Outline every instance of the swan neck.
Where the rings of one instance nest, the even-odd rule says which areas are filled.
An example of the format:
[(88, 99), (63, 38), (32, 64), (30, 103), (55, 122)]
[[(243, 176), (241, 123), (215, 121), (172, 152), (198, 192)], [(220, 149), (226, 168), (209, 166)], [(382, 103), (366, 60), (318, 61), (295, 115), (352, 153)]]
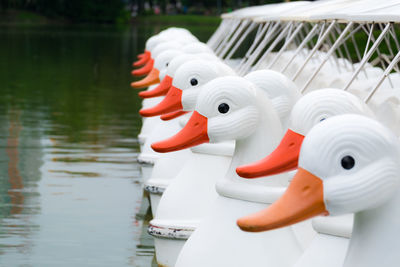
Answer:
[(399, 225), (400, 219), (400, 190), (398, 190), (393, 198), (381, 206), (376, 208), (359, 212), (354, 215), (354, 223), (352, 236), (346, 257), (344, 267), (354, 267), (361, 266), (365, 267), (382, 266), (392, 267), (397, 266), (400, 261), (400, 253), (397, 252), (400, 250), (400, 229)]

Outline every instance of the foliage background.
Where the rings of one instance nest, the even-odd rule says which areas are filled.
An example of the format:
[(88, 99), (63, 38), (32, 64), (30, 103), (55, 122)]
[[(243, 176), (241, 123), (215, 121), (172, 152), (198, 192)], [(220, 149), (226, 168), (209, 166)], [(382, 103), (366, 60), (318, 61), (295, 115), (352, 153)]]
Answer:
[[(132, 17), (143, 15), (166, 15), (185, 14), (208, 15), (217, 15), (223, 12), (228, 12), (234, 9), (251, 5), (258, 5), (277, 2), (282, 2), (282, 0), (250, 0), (246, 1), (236, 0), (203, 0), (199, 1), (195, 0), (0, 0), (0, 16), (4, 17), (8, 15), (17, 13), (21, 15), (20, 11), (25, 11), (40, 15), (52, 20), (64, 20), (70, 22), (80, 22), (104, 23), (125, 22), (130, 21)], [(23, 16), (30, 16), (22, 12)]]

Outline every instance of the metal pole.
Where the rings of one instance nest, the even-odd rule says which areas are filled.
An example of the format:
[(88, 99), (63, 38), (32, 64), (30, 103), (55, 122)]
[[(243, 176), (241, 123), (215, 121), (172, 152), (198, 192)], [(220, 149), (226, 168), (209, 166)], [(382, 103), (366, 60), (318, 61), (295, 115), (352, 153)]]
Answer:
[(270, 30), (265, 36), (265, 37), (261, 42), (257, 48), (248, 60), (241, 70), (241, 74), (243, 74), (251, 68), (251, 66), (254, 62), (265, 47), (270, 40), (274, 37), (274, 33), (276, 32), (280, 25), (280, 22), (277, 22)]
[(333, 45), (330, 49), (326, 54), (323, 60), (306, 83), (301, 90), (301, 93), (303, 93), (310, 84), (321, 69), (328, 60), (334, 51), (338, 48), (341, 43), (341, 42), (347, 33), (351, 28), (353, 26), (353, 22), (350, 22), (345, 28)]
[(216, 40), (219, 36), (220, 35), (222, 30), (225, 26), (227, 22), (227, 20), (223, 19), (220, 24), (219, 26), (213, 34), (209, 39), (207, 42), (207, 45), (211, 48), (212, 48)]
[(219, 56), (222, 58), (224, 58), (225, 55), (232, 46), (233, 44), (237, 39), (244, 29), (249, 23), (249, 21), (248, 20), (244, 20), (242, 23), (231, 38), (222, 51)]
[(237, 28), (241, 23), (243, 21), (238, 20), (236, 21), (234, 21), (230, 27), (230, 28), (227, 35), (224, 38), (216, 49), (215, 51), (216, 55), (218, 55), (225, 45), (226, 43), (230, 38)]
[(304, 26), (304, 22), (301, 22), (297, 27), (297, 28), (292, 34), (286, 41), (285, 43), (275, 57), (270, 63), (267, 67), (269, 69), (276, 63), (279, 58), (289, 45), (294, 39), (298, 34), (303, 27)]
[(285, 35), (290, 28), (293, 24), (293, 22), (289, 22), (284, 28), (281, 32), (275, 39), (262, 56), (254, 66), (255, 70), (256, 69), (259, 67), (263, 60), (265, 60), (269, 54), (275, 47), (285, 36)]
[(333, 20), (325, 32), (317, 42), (316, 44), (305, 60), (302, 65), (295, 74), (292, 79), (294, 81), (298, 78), (300, 74), (309, 61), (322, 44), (324, 40), (328, 37), (330, 32), (333, 28), (336, 23), (336, 20)]
[(239, 73), (239, 71), (247, 61), (251, 54), (257, 46), (260, 41), (266, 32), (269, 27), (269, 26), (271, 23), (270, 21), (262, 26), (262, 28), (256, 36), (254, 41), (248, 50), (236, 69)]
[[(367, 62), (375, 51), (376, 49), (383, 39), (385, 35), (388, 31), (390, 29), (391, 23), (388, 23), (375, 42), (371, 48), (365, 55), (359, 65), (357, 69), (353, 74), (349, 81), (346, 85), (343, 90), (348, 90), (348, 89), (356, 77)], [(365, 51), (367, 51), (368, 48), (367, 47)]]
[(310, 39), (314, 36), (315, 31), (317, 30), (319, 25), (317, 24), (314, 25), (314, 26), (308, 34), (303, 40), (300, 44), (291, 58), (287, 63), (283, 69), (282, 68), (281, 73), (284, 73), (287, 69), (291, 63), (294, 59), (299, 53)]
[(233, 19), (227, 19), (227, 24), (226, 22), (224, 26), (221, 30), (222, 34), (221, 34), (218, 36), (217, 37), (214, 44), (213, 45), (213, 50), (215, 51), (217, 50), (219, 46), (227, 35), (229, 31), (229, 30), (235, 22)]
[(376, 85), (371, 91), (365, 99), (364, 102), (367, 103), (368, 103), (377, 90), (381, 85), (383, 82), (389, 75), (391, 71), (398, 62), (399, 62), (400, 58), (400, 51), (399, 51), (394, 58), (391, 63), (385, 70), (383, 74), (379, 80)]
[(256, 23), (252, 22), (248, 28), (246, 29), (245, 33), (242, 34), (240, 38), (235, 44), (235, 46), (234, 46), (226, 57), (225, 60), (230, 59), (237, 50), (242, 43), (245, 39), (256, 26)]

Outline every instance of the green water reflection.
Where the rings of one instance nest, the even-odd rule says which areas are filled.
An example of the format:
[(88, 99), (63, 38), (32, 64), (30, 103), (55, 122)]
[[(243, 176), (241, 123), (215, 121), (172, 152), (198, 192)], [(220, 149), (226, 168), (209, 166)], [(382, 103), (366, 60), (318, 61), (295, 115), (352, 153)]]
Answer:
[[(108, 26), (72, 26), (0, 27), (0, 266), (135, 266), (137, 236), (141, 231), (139, 222), (135, 221), (135, 213), (139, 208), (141, 197), (140, 170), (136, 163), (138, 148), (136, 137), (140, 129), (141, 121), (137, 112), (142, 104), (136, 92), (129, 87), (131, 63), (137, 53), (143, 50), (145, 40), (160, 28), (149, 25), (145, 27), (133, 26), (120, 28)], [(193, 27), (192, 31), (202, 40), (206, 40), (215, 29), (207, 27)]]

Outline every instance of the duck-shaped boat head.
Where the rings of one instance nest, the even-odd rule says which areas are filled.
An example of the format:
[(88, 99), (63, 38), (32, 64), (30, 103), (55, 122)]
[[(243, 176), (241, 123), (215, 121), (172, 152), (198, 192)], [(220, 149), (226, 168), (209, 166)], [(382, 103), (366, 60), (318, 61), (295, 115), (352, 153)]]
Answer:
[(149, 50), (145, 50), (144, 53), (138, 55), (137, 57), (138, 59), (134, 62), (132, 64), (133, 67), (139, 67), (145, 65), (147, 62), (151, 57), (151, 52)]
[(210, 47), (204, 43), (200, 42), (191, 42), (193, 43), (185, 44), (182, 48), (182, 52), (191, 54), (204, 53), (214, 54), (213, 50)]
[(164, 42), (159, 44), (152, 50), (150, 59), (148, 60), (144, 66), (138, 69), (132, 71), (131, 74), (134, 76), (139, 76), (148, 75), (152, 70), (154, 66), (156, 58), (162, 53), (167, 50), (174, 49), (180, 49), (183, 45), (183, 44), (177, 41), (171, 41), (169, 42)]
[(312, 127), (328, 118), (336, 115), (353, 113), (356, 114), (364, 114), (368, 116), (373, 116), (372, 112), (365, 103), (355, 96), (342, 90), (336, 89), (321, 89), (309, 93), (302, 97), (298, 101), (294, 106), (291, 112), (289, 122), (289, 127), (279, 145), (271, 154), (259, 161), (248, 165), (237, 167), (237, 173), (241, 176), (247, 178), (252, 178), (272, 175), (296, 169), (298, 164), (298, 157), (303, 139)]
[(143, 98), (149, 98), (166, 95), (172, 85), (172, 82), (176, 72), (179, 67), (189, 61), (199, 59), (203, 59), (211, 61), (216, 61), (220, 60), (213, 54), (209, 53), (198, 53), (192, 54), (184, 53), (177, 56), (172, 59), (169, 63), (166, 72), (165, 76), (157, 87), (151, 90), (139, 92), (139, 96)]
[(186, 111), (193, 111), (196, 104), (197, 96), (200, 91), (200, 88), (208, 82), (218, 77), (230, 75), (234, 75), (234, 71), (230, 67), (219, 61), (199, 60), (192, 60), (183, 64), (177, 69), (172, 82), (172, 85), (164, 99), (158, 104), (151, 108), (143, 109), (139, 112), (142, 116), (147, 117), (156, 116), (181, 110)]
[(256, 70), (243, 77), (256, 85), (260, 88), (264, 89), (272, 103), (280, 118), (282, 125), (285, 130), (287, 129), (291, 110), (295, 104), (301, 96), (301, 95), (296, 85), (289, 79), (284, 75), (278, 72), (271, 70)]
[[(222, 141), (242, 139), (252, 134), (257, 127), (259, 122), (264, 116), (261, 111), (263, 110), (262, 106), (267, 102), (264, 106), (270, 110), (270, 114), (265, 114), (265, 117), (277, 115), (270, 102), (263, 91), (259, 89), (252, 83), (241, 77), (233, 76), (226, 76), (215, 79), (204, 85), (198, 96), (194, 112), (185, 127), (176, 135), (164, 141), (158, 142), (152, 145), (153, 149), (159, 152), (168, 152), (183, 149), (207, 142), (213, 143)], [(274, 121), (279, 128), (280, 124), (279, 119)], [(182, 82), (190, 83), (191, 80)], [(195, 76), (199, 79), (201, 77)]]
[(160, 33), (159, 34), (152, 36), (148, 39), (147, 40), (145, 44), (145, 48), (144, 53), (138, 55), (138, 60), (133, 63), (132, 66), (135, 67), (139, 67), (145, 65), (151, 58), (151, 51), (155, 46), (164, 41), (166, 41)]
[(145, 50), (143, 54), (138, 55), (138, 60), (133, 63), (133, 67), (137, 67), (145, 65), (155, 55), (152, 55), (152, 51), (154, 50), (157, 45), (173, 40), (177, 41), (183, 44), (187, 44), (199, 42), (197, 38), (190, 33), (187, 29), (179, 28), (169, 28), (162, 31), (156, 35), (149, 38), (146, 42), (145, 46)]
[[(279, 117), (265, 91), (243, 77), (233, 76), (226, 76), (214, 79), (203, 86), (197, 98), (196, 107), (189, 120), (183, 129), (171, 138), (151, 144), (154, 150), (162, 153), (175, 151), (195, 146), (204, 143), (214, 143), (232, 140), (236, 141), (235, 149), (230, 166), (225, 176), (220, 179), (216, 186), (218, 193), (225, 196), (245, 200), (266, 203), (271, 203), (283, 192), (283, 188), (287, 183), (287, 175), (277, 175), (272, 178), (253, 180), (246, 180), (238, 177), (235, 170), (237, 166), (257, 160), (273, 151), (283, 134), (283, 130)], [(270, 190), (271, 185), (275, 189)]]
[(400, 179), (400, 144), (398, 138), (388, 129), (373, 119), (364, 116), (353, 114), (347, 114), (330, 118), (314, 127), (305, 138), (302, 145), (299, 160), (299, 168), (287, 190), (281, 198), (265, 210), (246, 217), (241, 218), (236, 222), (242, 230), (254, 232), (270, 230), (290, 225), (318, 215), (338, 215), (350, 213), (355, 213), (354, 228), (344, 266), (361, 266), (365, 267), (380, 266), (397, 266), (400, 261), (398, 250), (400, 246), (398, 222), (400, 218), (400, 211), (398, 207), (400, 203), (399, 183)]
[(159, 83), (164, 78), (166, 74), (166, 70), (170, 61), (175, 57), (176, 57), (182, 54), (182, 52), (178, 50), (174, 49), (169, 49), (162, 52), (155, 58), (154, 62), (155, 62), (153, 67), (146, 77), (141, 80), (134, 82), (131, 83), (131, 86), (136, 89), (143, 88)]

